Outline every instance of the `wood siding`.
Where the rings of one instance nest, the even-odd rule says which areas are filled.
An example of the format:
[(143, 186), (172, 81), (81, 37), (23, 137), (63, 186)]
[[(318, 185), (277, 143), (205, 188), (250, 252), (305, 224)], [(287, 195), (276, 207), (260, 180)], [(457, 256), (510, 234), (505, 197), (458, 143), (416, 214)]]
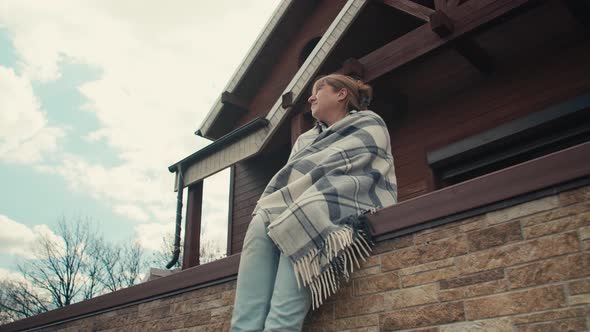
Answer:
[(301, 28), (295, 35), (293, 39), (275, 64), (268, 78), (262, 85), (259, 91), (252, 101), (249, 106), (249, 113), (245, 114), (237, 123), (236, 128), (259, 116), (265, 116), (269, 111), (299, 69), (298, 63), (299, 57), (305, 46), (311, 39), (322, 36), (336, 17), (346, 2), (341, 0), (324, 0), (318, 2), (317, 7)]
[[(269, 121), (269, 125), (254, 132), (236, 142), (231, 143), (227, 147), (191, 164), (185, 172), (185, 187), (236, 163), (251, 157), (266, 148), (269, 143), (270, 139), (279, 128), (281, 123), (286, 119), (287, 109), (283, 108), (279, 94), (276, 101), (270, 109), (265, 109), (266, 117)], [(310, 56), (311, 60), (306, 61), (301, 68), (289, 82), (285, 89), (292, 93), (294, 100), (307, 94), (304, 89), (312, 78), (318, 73), (319, 68), (332, 50), (367, 2), (366, 0), (348, 1), (342, 10), (334, 20), (319, 43), (319, 47), (315, 49)]]
[[(437, 186), (434, 176), (426, 161), (426, 152), (439, 148), (453, 142), (495, 127), (530, 113), (538, 111), (581, 94), (590, 92), (590, 61), (590, 43), (587, 42), (552, 53), (524, 59), (511, 63), (491, 77), (470, 82), (472, 88), (443, 97), (434, 103), (410, 106), (409, 111), (402, 124), (391, 131), (392, 145), (398, 179), (400, 200), (405, 200), (435, 190)], [(442, 71), (429, 74), (443, 77), (449, 73)], [(440, 77), (431, 77), (435, 81)]]
[(252, 218), (251, 214), (264, 189), (274, 174), (286, 163), (289, 153), (289, 146), (275, 152), (240, 162), (234, 166), (234, 185), (232, 214), (233, 218), (230, 224), (231, 240), (230, 255), (241, 252), (244, 237), (248, 226)]

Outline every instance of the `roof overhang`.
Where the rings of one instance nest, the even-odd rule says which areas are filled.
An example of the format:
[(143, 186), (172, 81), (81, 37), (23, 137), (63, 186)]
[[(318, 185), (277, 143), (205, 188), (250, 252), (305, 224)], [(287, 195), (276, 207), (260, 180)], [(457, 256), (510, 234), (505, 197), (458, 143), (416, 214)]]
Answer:
[(250, 100), (256, 93), (273, 66), (271, 64), (279, 59), (279, 54), (286, 48), (292, 34), (298, 30), (305, 19), (317, 4), (317, 1), (301, 1), (283, 0), (278, 6), (250, 49), (241, 64), (236, 70), (226, 86), (222, 91), (195, 134), (212, 140), (219, 139), (232, 130), (235, 124), (248, 110), (246, 101)]
[[(262, 151), (287, 117), (287, 113), (298, 100), (304, 95), (311, 80), (316, 76), (322, 65), (369, 0), (348, 0), (344, 6), (309, 56), (292, 79), (266, 116), (267, 124), (248, 131), (237, 140), (227, 140), (222, 149), (218, 148), (207, 153), (198, 152), (180, 162), (172, 165), (170, 170), (174, 172), (180, 168), (184, 171), (183, 178), (183, 185), (188, 186), (222, 170), (240, 161), (251, 157)], [(178, 187), (178, 172), (176, 172), (175, 191)], [(285, 103), (283, 99), (288, 95), (289, 102)], [(202, 135), (206, 137), (207, 133), (201, 128)], [(212, 113), (208, 119), (213, 119)]]
[(178, 171), (183, 165), (189, 165), (198, 160), (204, 158), (213, 153), (222, 149), (229, 144), (238, 140), (248, 134), (266, 126), (269, 121), (264, 118), (257, 118), (234, 130), (226, 135), (178, 162), (168, 167), (168, 170), (173, 173)]

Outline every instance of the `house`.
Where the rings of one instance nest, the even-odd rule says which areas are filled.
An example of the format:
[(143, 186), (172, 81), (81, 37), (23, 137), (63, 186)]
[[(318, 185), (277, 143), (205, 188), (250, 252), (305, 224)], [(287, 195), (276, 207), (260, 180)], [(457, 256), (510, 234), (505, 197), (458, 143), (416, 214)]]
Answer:
[[(335, 297), (309, 316), (304, 329), (312, 331), (334, 331), (362, 329), (369, 331), (418, 330), (447, 331), (484, 329), (497, 331), (586, 330), (590, 308), (590, 73), (590, 3), (580, 0), (483, 0), (403, 0), (295, 1), (283, 0), (196, 133), (216, 141), (168, 168), (176, 175), (176, 189), (188, 187), (183, 271), (1, 327), (2, 332), (37, 327), (58, 331), (66, 329), (151, 329), (227, 330), (231, 313), (239, 255), (252, 210), (266, 183), (285, 162), (295, 139), (314, 124), (306, 102), (311, 84), (316, 76), (336, 71), (361, 77), (372, 85), (376, 94), (371, 108), (383, 117), (389, 128), (398, 181), (399, 203), (370, 216), (377, 242), (373, 255)], [(231, 166), (231, 191), (227, 258), (200, 266), (198, 256), (203, 179)]]

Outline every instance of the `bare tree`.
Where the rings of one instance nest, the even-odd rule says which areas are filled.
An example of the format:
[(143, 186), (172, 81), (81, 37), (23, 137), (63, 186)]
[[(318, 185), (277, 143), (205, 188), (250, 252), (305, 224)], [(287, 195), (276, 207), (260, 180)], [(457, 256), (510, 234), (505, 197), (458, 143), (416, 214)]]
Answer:
[(216, 245), (214, 241), (206, 239), (202, 239), (200, 246), (200, 262), (205, 263), (217, 260), (222, 258), (226, 256), (226, 252), (220, 247)]
[(95, 259), (101, 263), (103, 268), (101, 280), (102, 285), (109, 291), (114, 291), (131, 286), (139, 282), (142, 270), (147, 267), (144, 258), (144, 252), (142, 247), (136, 242), (127, 242), (123, 245), (111, 245), (107, 244), (103, 241), (100, 246), (101, 255)]
[[(164, 267), (171, 259), (173, 255), (174, 247), (174, 235), (171, 233), (167, 233), (162, 237), (162, 241), (160, 245), (160, 249), (153, 252), (152, 255), (152, 260), (151, 264), (158, 267)], [(173, 268), (180, 268), (182, 265), (183, 256), (183, 252), (181, 251), (180, 255)], [(180, 247), (183, 248), (183, 242), (181, 239)]]
[(69, 223), (63, 218), (58, 224), (56, 234), (59, 238), (53, 238), (47, 234), (42, 235), (33, 250), (34, 259), (29, 260), (19, 266), (20, 271), (26, 280), (36, 287), (46, 291), (51, 297), (54, 307), (62, 307), (72, 303), (82, 294), (89, 296), (94, 292), (87, 289), (89, 285), (95, 285), (97, 280), (86, 281), (95, 277), (84, 273), (89, 265), (88, 258), (92, 256), (95, 245), (94, 240), (91, 235), (89, 220), (79, 220)]
[(95, 236), (91, 242), (91, 247), (87, 257), (86, 258), (84, 267), (84, 271), (87, 277), (83, 291), (83, 299), (86, 300), (104, 292), (104, 289), (102, 285), (102, 281), (105, 276), (105, 269), (100, 259), (103, 255), (105, 251), (104, 242), (102, 238)]
[(0, 283), (0, 324), (2, 324), (34, 315), (47, 311), (50, 305), (48, 300), (24, 281), (6, 280), (2, 280)]
[(25, 260), (18, 268), (24, 281), (0, 281), (0, 319), (9, 321), (28, 317), (55, 308), (65, 306), (80, 300), (89, 299), (106, 291), (114, 291), (139, 282), (141, 271), (145, 267), (143, 250), (138, 244), (128, 241), (126, 245), (117, 245), (104, 241), (91, 224), (90, 220), (81, 218), (67, 220), (63, 217), (59, 222), (54, 234), (42, 234), (32, 249), (33, 258)]
[(145, 253), (143, 249), (139, 243), (135, 241), (131, 242), (131, 240), (128, 245), (124, 245), (122, 250), (123, 252), (122, 258), (120, 263), (122, 267), (121, 270), (123, 277), (124, 275), (123, 282), (124, 280), (123, 286), (126, 287), (134, 285), (140, 281), (141, 272), (147, 268), (147, 263), (144, 258)]
[[(162, 237), (162, 242), (159, 250), (153, 253), (153, 257), (152, 264), (158, 266), (164, 266), (169, 262), (172, 257), (172, 254), (174, 250), (174, 239), (172, 233), (168, 233)], [(202, 264), (217, 260), (226, 256), (226, 254), (223, 249), (216, 245), (214, 241), (201, 238), (199, 253), (199, 262)], [(182, 250), (178, 260), (174, 266), (174, 268), (178, 268), (182, 267), (183, 253)], [(183, 241), (181, 241), (180, 247), (183, 248)]]

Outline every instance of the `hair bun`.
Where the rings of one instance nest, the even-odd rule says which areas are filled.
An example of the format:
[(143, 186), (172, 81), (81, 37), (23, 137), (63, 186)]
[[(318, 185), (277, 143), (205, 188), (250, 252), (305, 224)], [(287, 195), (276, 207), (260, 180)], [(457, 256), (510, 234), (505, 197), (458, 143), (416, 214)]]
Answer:
[(359, 102), (360, 106), (362, 109), (363, 110), (367, 109), (370, 103), (372, 98), (366, 92), (362, 91), (359, 88), (359, 94), (360, 98)]
[(362, 110), (366, 110), (368, 107), (372, 99), (372, 88), (361, 80), (356, 80), (358, 94), (359, 96), (359, 106), (360, 106)]
[(347, 107), (349, 111), (355, 109), (359, 111), (366, 110), (368, 107), (372, 99), (373, 93), (371, 86), (354, 76), (349, 76), (338, 73), (334, 73), (329, 75), (318, 78), (314, 83), (314, 87), (318, 84), (327, 84), (336, 90), (345, 89), (349, 92), (346, 102)]

